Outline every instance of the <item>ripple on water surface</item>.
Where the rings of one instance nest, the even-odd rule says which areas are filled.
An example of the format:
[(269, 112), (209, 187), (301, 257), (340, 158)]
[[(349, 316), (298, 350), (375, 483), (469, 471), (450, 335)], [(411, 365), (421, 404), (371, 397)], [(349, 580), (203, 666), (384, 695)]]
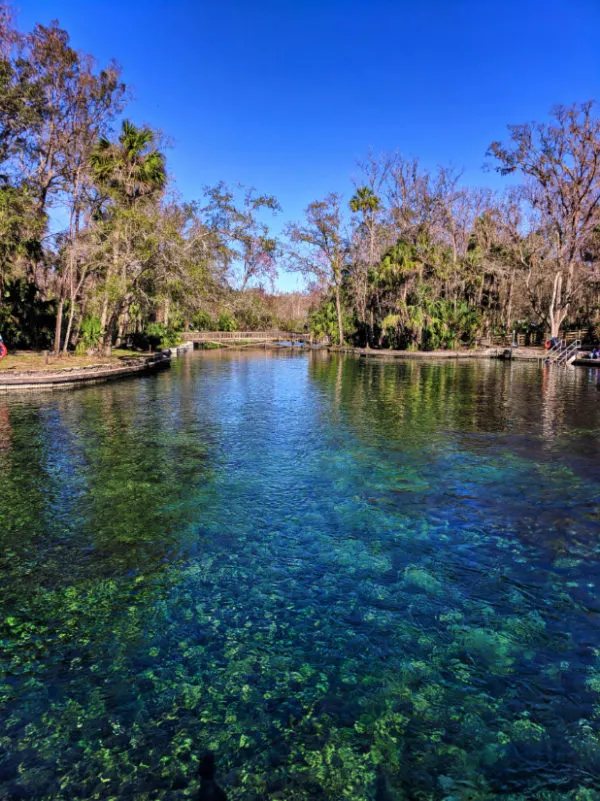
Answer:
[(231, 799), (574, 799), (600, 799), (600, 641), (599, 637), (600, 403), (595, 372), (547, 370), (525, 365), (475, 361), (382, 363), (351, 358), (262, 352), (194, 354), (178, 361), (168, 374), (62, 394), (7, 398), (0, 404), (0, 577), (3, 603), (0, 662), (0, 799), (186, 799), (197, 787), (198, 756), (207, 748), (216, 751), (221, 781)]

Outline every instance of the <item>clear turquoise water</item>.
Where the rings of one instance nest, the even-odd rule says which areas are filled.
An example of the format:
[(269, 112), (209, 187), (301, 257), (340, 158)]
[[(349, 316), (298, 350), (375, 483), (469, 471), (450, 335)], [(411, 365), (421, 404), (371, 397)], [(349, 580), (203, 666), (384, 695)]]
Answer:
[(0, 799), (183, 799), (196, 793), (198, 755), (214, 749), (220, 780), (231, 799), (577, 799), (600, 799), (600, 395), (593, 370), (543, 371), (535, 365), (486, 362), (389, 363), (325, 354), (193, 353), (159, 376), (65, 393), (0, 398), (0, 576), (2, 604), (0, 668)]

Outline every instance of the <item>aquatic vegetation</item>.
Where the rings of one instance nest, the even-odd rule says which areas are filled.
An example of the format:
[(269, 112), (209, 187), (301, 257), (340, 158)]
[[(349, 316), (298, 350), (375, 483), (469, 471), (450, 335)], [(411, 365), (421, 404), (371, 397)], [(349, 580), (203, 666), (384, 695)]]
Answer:
[(430, 594), (440, 594), (443, 590), (443, 585), (438, 579), (424, 568), (414, 567), (407, 567), (404, 572), (404, 580), (408, 585), (412, 585)]
[[(560, 453), (563, 469), (549, 466), (558, 454), (529, 434), (526, 448), (507, 447), (502, 433), (483, 439), (441, 402), (461, 374), (457, 366), (424, 367), (413, 390), (414, 366), (366, 366), (358, 361), (213, 357), (207, 354), (178, 364), (170, 376), (11, 406), (13, 449), (0, 453), (1, 574), (4, 615), (0, 618), (0, 797), (71, 798), (167, 799), (188, 797), (198, 788), (197, 765), (205, 748), (216, 752), (219, 777), (232, 801), (337, 799), (534, 799), (600, 801), (600, 664), (596, 588), (600, 545), (570, 487), (599, 503), (600, 472), (575, 451)], [(365, 392), (376, 378), (406, 397), (424, 384), (437, 415), (411, 418), (410, 426), (387, 415), (393, 393)], [(465, 364), (466, 406), (471, 402), (473, 367)], [(304, 414), (290, 415), (291, 396)]]

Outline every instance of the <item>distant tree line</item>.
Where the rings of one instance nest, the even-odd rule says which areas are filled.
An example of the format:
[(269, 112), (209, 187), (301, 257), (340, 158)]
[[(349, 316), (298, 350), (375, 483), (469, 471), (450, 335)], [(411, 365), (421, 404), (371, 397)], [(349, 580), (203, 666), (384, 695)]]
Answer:
[[(432, 348), (472, 344), (480, 335), (536, 329), (556, 335), (567, 327), (592, 328), (600, 324), (600, 125), (591, 102), (554, 109), (548, 123), (511, 126), (507, 143), (492, 142), (487, 155), (499, 173), (518, 177), (503, 194), (463, 185), (459, 171), (443, 166), (431, 171), (398, 154), (371, 155), (359, 166), (360, 174), (348, 201), (335, 191), (309, 205), (302, 220), (288, 224), (283, 237), (273, 235), (271, 218), (281, 211), (277, 198), (246, 187), (231, 188), (222, 183), (203, 189), (197, 202), (183, 201), (174, 191), (168, 174), (164, 139), (156, 130), (130, 122), (124, 115), (129, 92), (115, 63), (99, 68), (92, 57), (77, 52), (57, 22), (22, 33), (14, 25), (10, 7), (0, 2), (0, 331), (11, 347), (52, 348), (58, 352), (174, 342), (183, 328), (308, 328), (319, 338), (371, 347)], [(275, 280), (281, 268), (304, 274), (309, 288), (304, 292), (274, 293)]]
[(408, 348), (440, 348), (473, 343), (478, 336), (533, 330), (555, 336), (567, 328), (588, 329), (598, 338), (600, 323), (600, 121), (594, 114), (593, 102), (553, 109), (548, 123), (510, 126), (508, 143), (492, 142), (487, 153), (491, 165), (502, 175), (514, 174), (519, 180), (502, 193), (462, 185), (460, 172), (443, 166), (432, 171), (398, 154), (368, 157), (360, 166), (360, 175), (348, 205), (349, 222), (340, 195), (333, 193), (308, 207), (302, 223), (288, 226), (290, 265), (323, 281), (330, 291), (311, 320), (314, 328), (342, 344), (345, 338), (362, 345)]

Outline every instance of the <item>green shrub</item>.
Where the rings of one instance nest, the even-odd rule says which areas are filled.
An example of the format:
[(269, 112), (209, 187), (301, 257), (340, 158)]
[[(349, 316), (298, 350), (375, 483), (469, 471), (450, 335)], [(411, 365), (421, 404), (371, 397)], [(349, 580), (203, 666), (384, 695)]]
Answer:
[(80, 339), (74, 351), (78, 354), (86, 353), (88, 350), (97, 348), (100, 343), (102, 336), (102, 328), (100, 319), (95, 316), (87, 316), (82, 322), (80, 334)]
[(219, 315), (217, 326), (217, 330), (222, 331), (235, 331), (237, 327), (236, 322), (233, 316), (226, 312), (224, 312)]
[(203, 310), (198, 310), (193, 315), (190, 322), (192, 331), (210, 331), (214, 330), (215, 322), (209, 313)]
[[(309, 317), (309, 322), (310, 330), (317, 341), (327, 337), (331, 343), (338, 344), (338, 322), (336, 306), (334, 300), (330, 299), (324, 301), (319, 308), (312, 312)], [(352, 317), (344, 312), (342, 318), (345, 339), (352, 337), (355, 331), (355, 328)]]
[(144, 330), (144, 336), (147, 341), (149, 347), (154, 350), (174, 347), (182, 342), (182, 338), (181, 333), (170, 326), (167, 326), (163, 323), (155, 323), (148, 324)]
[(0, 332), (8, 349), (35, 349), (39, 350), (48, 349), (52, 346), (56, 319), (56, 301), (44, 301), (36, 286), (23, 278), (12, 281), (6, 281), (3, 286), (0, 301)]

